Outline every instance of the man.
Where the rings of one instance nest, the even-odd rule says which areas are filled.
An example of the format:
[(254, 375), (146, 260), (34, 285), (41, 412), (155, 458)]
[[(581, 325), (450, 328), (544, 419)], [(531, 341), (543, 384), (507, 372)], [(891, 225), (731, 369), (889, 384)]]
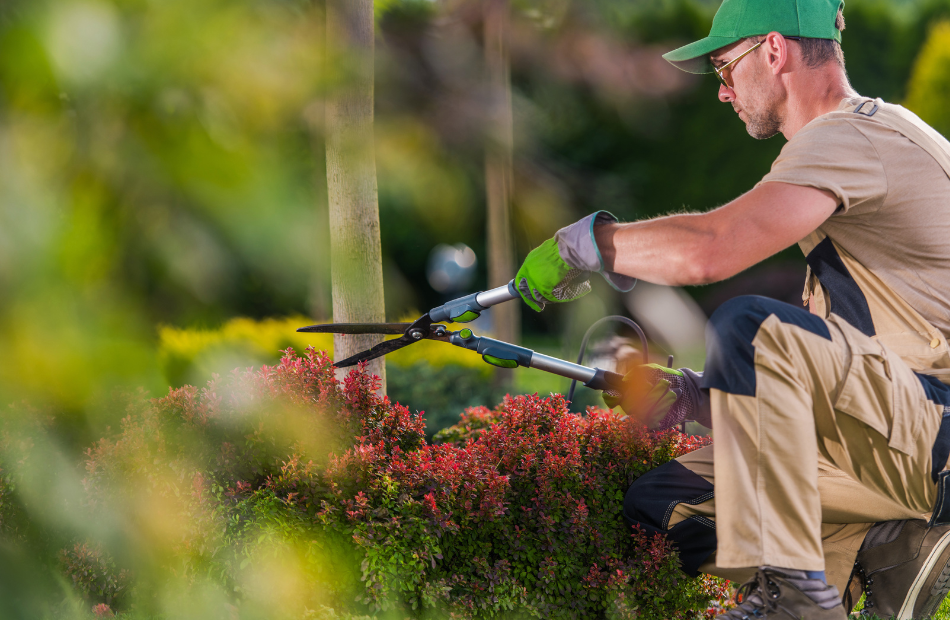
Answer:
[(848, 81), (840, 48), (842, 0), (724, 0), (708, 37), (663, 56), (677, 67), (692, 72), (715, 72), (720, 79), (719, 100), (732, 106), (752, 137), (763, 140), (781, 132), (788, 141), (769, 174), (749, 192), (717, 210), (624, 224), (602, 211), (566, 228), (531, 252), (515, 278), (525, 302), (538, 311), (548, 302), (573, 300), (586, 292), (585, 278), (595, 270), (620, 290), (630, 290), (636, 278), (667, 285), (698, 285), (726, 279), (797, 242), (807, 257), (804, 309), (759, 297), (740, 297), (724, 304), (709, 320), (705, 374), (654, 368), (652, 386), (643, 383), (644, 373), (631, 373), (621, 407), (653, 426), (669, 426), (686, 415), (712, 423), (716, 443), (643, 475), (630, 489), (624, 503), (625, 518), (649, 530), (665, 532), (679, 549), (684, 570), (751, 579), (742, 589), (742, 605), (720, 618), (845, 618), (863, 591), (869, 613), (902, 618), (930, 618), (950, 588), (950, 483), (945, 470), (950, 452), (950, 388), (940, 380), (950, 380), (950, 143), (904, 108), (858, 96)]

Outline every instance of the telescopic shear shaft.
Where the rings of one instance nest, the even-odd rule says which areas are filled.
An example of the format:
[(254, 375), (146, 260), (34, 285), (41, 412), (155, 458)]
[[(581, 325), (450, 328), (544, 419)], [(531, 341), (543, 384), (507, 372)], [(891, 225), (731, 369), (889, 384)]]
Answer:
[[(475, 336), (469, 329), (465, 329), (450, 335), (450, 343), (474, 351), (482, 355), (487, 362), (497, 366), (508, 367), (519, 366), (533, 368), (571, 379), (580, 381), (589, 388), (600, 390), (619, 390), (622, 386), (623, 376), (616, 373), (588, 367), (538, 353), (532, 350), (489, 338)], [(510, 365), (503, 362), (511, 362)]]

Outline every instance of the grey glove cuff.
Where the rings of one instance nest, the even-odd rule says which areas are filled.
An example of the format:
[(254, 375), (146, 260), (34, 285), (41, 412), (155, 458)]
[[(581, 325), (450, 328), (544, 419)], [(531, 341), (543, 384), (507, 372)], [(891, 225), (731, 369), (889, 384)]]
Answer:
[(618, 222), (617, 218), (607, 211), (598, 211), (584, 218), (573, 224), (559, 230), (555, 235), (560, 257), (569, 266), (575, 269), (600, 273), (612, 287), (621, 292), (627, 292), (633, 289), (636, 283), (636, 279), (613, 272), (605, 271), (601, 254), (594, 236), (594, 226)]
[(711, 410), (708, 390), (701, 389), (703, 374), (702, 372), (696, 372), (687, 368), (678, 369), (683, 373), (685, 387), (689, 390), (693, 405), (693, 410), (688, 418), (693, 420), (707, 428), (712, 428)]

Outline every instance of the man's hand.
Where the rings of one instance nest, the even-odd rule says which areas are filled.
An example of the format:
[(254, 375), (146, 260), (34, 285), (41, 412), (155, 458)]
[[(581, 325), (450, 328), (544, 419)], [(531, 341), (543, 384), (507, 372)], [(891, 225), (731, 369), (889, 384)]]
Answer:
[(711, 427), (711, 418), (708, 398), (700, 388), (701, 375), (688, 369), (677, 370), (654, 364), (647, 364), (635, 368), (624, 377), (624, 389), (619, 397), (612, 396), (605, 392), (603, 396), (605, 404), (611, 408), (618, 406), (629, 416), (651, 429), (661, 430), (677, 426), (687, 419), (694, 420), (707, 427)]
[(566, 302), (575, 300), (589, 293), (591, 289), (589, 281), (590, 272), (573, 268), (561, 258), (558, 248), (557, 237), (546, 241), (529, 253), (515, 278), (516, 285), (525, 303), (534, 310), (540, 312), (547, 302)]
[(555, 236), (530, 252), (515, 278), (516, 285), (526, 304), (536, 311), (541, 311), (547, 302), (564, 302), (576, 300), (591, 291), (589, 280), (591, 272), (601, 273), (613, 287), (622, 292), (631, 290), (637, 280), (628, 277), (606, 272), (594, 236), (595, 227), (608, 223), (614, 223), (618, 220), (607, 211), (600, 211), (558, 231)]

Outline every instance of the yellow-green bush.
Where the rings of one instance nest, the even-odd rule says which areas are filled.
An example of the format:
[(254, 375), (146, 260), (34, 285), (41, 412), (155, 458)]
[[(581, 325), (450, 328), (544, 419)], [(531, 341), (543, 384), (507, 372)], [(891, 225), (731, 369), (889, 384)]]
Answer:
[(908, 87), (908, 95), (905, 105), (936, 129), (945, 135), (950, 135), (950, 21), (941, 21), (934, 25), (916, 61)]
[[(180, 328), (165, 326), (159, 329), (160, 347), (159, 354), (163, 372), (169, 383), (176, 386), (188, 383), (193, 376), (208, 376), (211, 372), (224, 373), (236, 368), (276, 362), (282, 350), (292, 346), (298, 353), (310, 346), (333, 354), (333, 336), (329, 334), (299, 333), (295, 329), (314, 323), (305, 317), (257, 320), (236, 317), (217, 329)], [(423, 341), (386, 356), (388, 365), (406, 368), (424, 362), (436, 367), (453, 366), (475, 369), (484, 377), (490, 376), (491, 368), (475, 353), (435, 341)]]
[[(295, 329), (313, 323), (305, 317), (257, 320), (243, 318), (233, 319), (217, 329), (186, 329), (165, 326), (161, 328), (159, 356), (163, 373), (169, 384), (176, 387), (195, 382), (214, 373), (225, 374), (235, 369), (274, 363), (280, 358), (280, 351), (291, 347), (300, 354), (309, 346), (333, 354), (333, 338), (331, 334), (298, 333)], [(493, 404), (505, 395), (492, 384), (493, 368), (486, 364), (473, 352), (436, 341), (421, 341), (387, 356), (388, 393), (391, 399), (417, 411), (425, 411), (429, 436), (458, 421), (460, 414), (468, 407)]]

